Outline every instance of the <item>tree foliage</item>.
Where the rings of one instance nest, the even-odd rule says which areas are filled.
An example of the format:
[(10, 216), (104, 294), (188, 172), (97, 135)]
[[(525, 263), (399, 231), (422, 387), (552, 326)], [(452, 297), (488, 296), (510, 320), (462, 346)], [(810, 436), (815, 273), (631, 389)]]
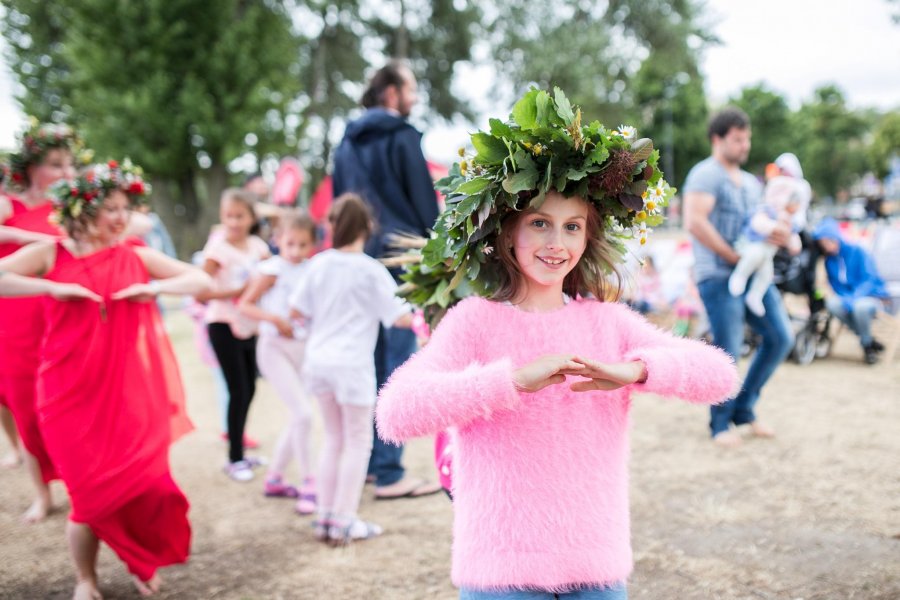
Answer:
[[(5, 32), (12, 45), (13, 63), (18, 74), (35, 70), (34, 64), (50, 64), (46, 76), (20, 79), (24, 87), (23, 106), (41, 117), (63, 118), (76, 125), (101, 158), (130, 156), (156, 180), (156, 197), (163, 210), (195, 221), (203, 215), (201, 196), (211, 206), (228, 182), (227, 163), (249, 147), (261, 144), (280, 153), (287, 151), (284, 117), (298, 86), (298, 47), (287, 12), (281, 4), (227, 0), (203, 3), (186, 0), (124, 3), (113, 0), (84, 0), (48, 3), (6, 0)], [(58, 104), (43, 82), (56, 73), (62, 100)], [(215, 211), (207, 211), (207, 223)]]
[(890, 162), (893, 157), (900, 157), (900, 111), (895, 111), (885, 115), (877, 125), (869, 151), (870, 166), (878, 177), (886, 177), (890, 170)]
[(732, 104), (742, 109), (751, 117), (752, 137), (752, 147), (746, 168), (753, 173), (762, 174), (766, 165), (782, 153), (790, 151), (796, 153), (795, 138), (792, 126), (792, 113), (785, 98), (762, 83), (742, 88), (739, 95), (731, 100)]
[(866, 171), (866, 156), (864, 140), (870, 125), (862, 116), (848, 108), (841, 90), (833, 85), (826, 85), (815, 90), (813, 98), (802, 105), (792, 119), (795, 151), (803, 166), (805, 176), (819, 195), (835, 197), (840, 189), (848, 186), (855, 178)]

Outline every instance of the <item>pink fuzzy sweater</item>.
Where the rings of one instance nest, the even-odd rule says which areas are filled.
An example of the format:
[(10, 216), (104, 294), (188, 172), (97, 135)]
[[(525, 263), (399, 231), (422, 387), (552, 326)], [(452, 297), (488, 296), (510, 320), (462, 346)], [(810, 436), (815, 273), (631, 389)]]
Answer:
[[(651, 325), (624, 305), (580, 299), (550, 313), (531, 313), (479, 298), (468, 298), (447, 313), (428, 344), (395, 372), (381, 392), (377, 410), (377, 425), (383, 439), (398, 442), (456, 427), (453, 490), (455, 515), (452, 578), (456, 586), (485, 590), (529, 588), (563, 591), (583, 585), (624, 582), (633, 567), (630, 542), (627, 465), (630, 393), (651, 392), (699, 403), (717, 403), (727, 399), (739, 382), (733, 362), (724, 352), (698, 341), (676, 338)], [(533, 394), (516, 392), (512, 379), (513, 370), (543, 355), (568, 353), (603, 362), (642, 360), (647, 366), (648, 380), (610, 392), (571, 392), (569, 383), (551, 386)]]

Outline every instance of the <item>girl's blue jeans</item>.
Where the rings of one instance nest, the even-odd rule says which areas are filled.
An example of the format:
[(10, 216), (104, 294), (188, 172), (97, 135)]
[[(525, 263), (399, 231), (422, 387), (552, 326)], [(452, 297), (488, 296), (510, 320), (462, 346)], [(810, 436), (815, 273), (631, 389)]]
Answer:
[(460, 590), (460, 600), (590, 600), (627, 600), (627, 590), (624, 582), (607, 586), (586, 588), (564, 593), (556, 593), (536, 590), (486, 591), (481, 591), (464, 588)]

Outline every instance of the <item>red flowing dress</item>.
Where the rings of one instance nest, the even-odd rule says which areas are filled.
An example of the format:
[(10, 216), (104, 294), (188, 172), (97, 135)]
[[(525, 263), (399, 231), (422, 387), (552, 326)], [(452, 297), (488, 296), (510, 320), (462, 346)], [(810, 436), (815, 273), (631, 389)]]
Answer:
[(146, 582), (159, 567), (187, 561), (192, 531), (187, 517), (189, 503), (170, 475), (169, 445), (193, 428), (184, 411), (184, 392), (175, 358), (155, 302), (110, 301), (111, 294), (132, 284), (148, 281), (148, 272), (132, 246), (120, 244), (77, 258), (59, 243), (54, 267), (46, 276), (48, 280), (81, 284), (102, 296), (105, 302), (44, 300), (47, 326), (38, 376), (38, 411), (48, 450), (70, 494), (72, 509), (70, 520), (88, 525), (98, 538), (109, 545), (125, 563), (129, 571)]
[[(0, 396), (13, 415), (22, 442), (27, 451), (36, 458), (40, 466), (42, 478), (45, 483), (58, 478), (56, 471), (47, 453), (38, 422), (35, 403), (35, 386), (39, 360), (39, 350), (44, 328), (42, 300), (36, 297), (0, 298), (0, 392)], [(1, 225), (57, 236), (62, 236), (62, 231), (48, 221), (53, 208), (49, 201), (30, 208), (14, 196), (8, 196), (13, 212)], [(20, 244), (6, 243), (0, 245), (0, 258), (9, 255), (21, 248)]]

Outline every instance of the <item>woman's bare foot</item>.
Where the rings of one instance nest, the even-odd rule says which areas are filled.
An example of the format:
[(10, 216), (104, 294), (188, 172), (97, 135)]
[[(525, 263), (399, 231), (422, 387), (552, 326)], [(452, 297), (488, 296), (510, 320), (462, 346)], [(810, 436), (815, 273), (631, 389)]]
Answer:
[(47, 517), (51, 510), (51, 503), (49, 498), (44, 498), (39, 496), (34, 500), (32, 504), (23, 516), (23, 520), (27, 523), (36, 523), (41, 521)]
[(725, 448), (733, 448), (741, 445), (743, 441), (740, 435), (735, 430), (726, 430), (728, 431), (723, 431), (713, 436), (713, 441), (717, 446)]
[(774, 429), (763, 423), (757, 420), (750, 423), (750, 429), (753, 436), (761, 438), (775, 438), (775, 433)]
[(7, 469), (15, 468), (22, 464), (23, 460), (21, 454), (17, 451), (12, 451), (4, 457), (0, 462), (0, 467)]
[(140, 594), (145, 597), (154, 595), (159, 592), (162, 584), (162, 579), (158, 573), (146, 581), (143, 581), (136, 576), (132, 576), (134, 584)]
[(75, 588), (73, 595), (73, 600), (102, 600), (102, 596), (96, 584), (96, 580), (79, 580)]

